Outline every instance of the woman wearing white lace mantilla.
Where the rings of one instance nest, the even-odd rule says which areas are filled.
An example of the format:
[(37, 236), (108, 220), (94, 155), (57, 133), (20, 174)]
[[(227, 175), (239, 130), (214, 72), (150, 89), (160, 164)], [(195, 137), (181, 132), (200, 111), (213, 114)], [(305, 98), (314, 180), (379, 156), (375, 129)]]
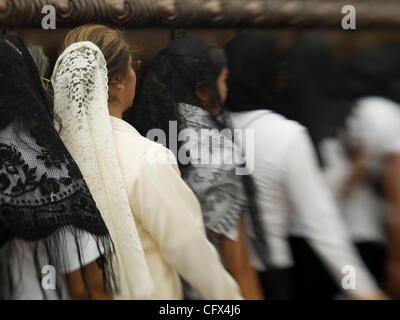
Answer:
[[(167, 149), (143, 137), (132, 127), (122, 119), (122, 115), (132, 104), (135, 95), (136, 77), (129, 48), (119, 32), (100, 25), (92, 25), (75, 28), (67, 36), (64, 42), (66, 49), (58, 59), (52, 78), (55, 94), (55, 110), (66, 125), (62, 128), (61, 137), (77, 163), (80, 167), (106, 223), (116, 247), (121, 267), (121, 274), (127, 281), (123, 298), (141, 298), (144, 292), (151, 299), (182, 299), (182, 289), (178, 274), (184, 278), (207, 299), (241, 299), (241, 294), (236, 283), (223, 267), (213, 246), (207, 241), (199, 204), (194, 195), (182, 180), (174, 156)], [(155, 290), (149, 296), (151, 279), (147, 273), (148, 266)]]

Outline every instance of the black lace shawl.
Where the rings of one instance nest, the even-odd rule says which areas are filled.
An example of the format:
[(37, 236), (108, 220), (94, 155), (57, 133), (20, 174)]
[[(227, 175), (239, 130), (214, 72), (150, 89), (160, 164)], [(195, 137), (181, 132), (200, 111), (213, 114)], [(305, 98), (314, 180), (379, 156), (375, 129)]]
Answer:
[[(42, 86), (39, 73), (21, 37), (3, 34), (0, 38), (0, 299), (14, 299), (19, 281), (23, 280), (22, 267), (22, 259), (17, 244), (22, 241), (27, 247), (32, 249), (37, 277), (43, 296), (38, 298), (47, 298), (47, 294), (40, 284), (43, 256), (39, 257), (39, 252), (45, 252), (47, 263), (55, 267), (58, 298), (63, 298), (60, 287), (63, 282), (62, 270), (68, 270), (67, 246), (76, 248), (84, 281), (87, 287), (86, 276), (84, 270), (85, 252), (83, 248), (82, 234), (88, 234), (95, 239), (101, 258), (96, 261), (103, 272), (104, 280), (116, 290), (116, 281), (113, 270), (114, 247), (105, 224), (88, 189), (79, 169), (60, 139), (53, 125), (48, 100)], [(73, 235), (74, 243), (66, 243), (66, 233)]]

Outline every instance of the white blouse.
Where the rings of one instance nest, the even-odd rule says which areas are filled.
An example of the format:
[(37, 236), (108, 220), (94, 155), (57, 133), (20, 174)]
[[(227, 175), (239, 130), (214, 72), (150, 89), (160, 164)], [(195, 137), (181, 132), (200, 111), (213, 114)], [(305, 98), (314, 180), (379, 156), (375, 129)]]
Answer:
[[(45, 267), (51, 265), (47, 259), (46, 249), (43, 245), (39, 245), (38, 250), (38, 257), (41, 269), (36, 271), (32, 246), (29, 243), (22, 240), (15, 240), (13, 260), (13, 275), (15, 290), (15, 294), (13, 299), (18, 300), (59, 300), (57, 299), (67, 300), (71, 299), (69, 292), (67, 283), (64, 278), (64, 275), (71, 273), (80, 269), (80, 263), (79, 256), (74, 237), (68, 229), (62, 231), (65, 236), (65, 248), (68, 259), (65, 263), (66, 270), (60, 270), (54, 269), (51, 271)], [(87, 265), (99, 258), (101, 253), (104, 252), (104, 248), (98, 248), (96, 240), (89, 233), (82, 231), (79, 241), (81, 245), (82, 258), (82, 265)], [(45, 276), (50, 276), (50, 272), (61, 273), (59, 274), (54, 274), (54, 279), (58, 278), (63, 280), (58, 284), (61, 297), (58, 296), (56, 290), (50, 287), (39, 288), (41, 284), (38, 280), (37, 271), (41, 274), (42, 281), (45, 280)]]
[[(345, 224), (342, 219), (317, 163), (316, 155), (306, 129), (294, 121), (290, 121), (279, 115), (266, 110), (253, 111), (230, 114), (235, 128), (245, 128), (254, 130), (254, 159), (247, 157), (247, 163), (254, 163), (253, 177), (257, 187), (258, 204), (263, 215), (264, 227), (270, 252), (272, 266), (279, 268), (285, 268), (293, 266), (293, 261), (288, 241), (289, 234), (305, 237), (313, 248), (326, 264), (340, 286), (343, 278), (342, 268), (346, 265), (355, 266), (357, 289), (372, 292), (377, 289), (375, 283), (353, 247)], [(261, 265), (259, 260), (254, 255), (254, 263), (257, 269), (265, 271), (265, 266)]]
[(147, 262), (155, 287), (154, 299), (183, 299), (181, 283), (178, 274), (200, 292), (204, 299), (242, 299), (239, 288), (234, 280), (224, 268), (215, 249), (207, 239), (199, 203), (193, 193), (181, 178), (175, 157), (172, 152), (161, 145), (143, 137), (131, 126), (120, 119), (111, 116), (111, 121), (120, 165), (129, 200), (135, 219)]

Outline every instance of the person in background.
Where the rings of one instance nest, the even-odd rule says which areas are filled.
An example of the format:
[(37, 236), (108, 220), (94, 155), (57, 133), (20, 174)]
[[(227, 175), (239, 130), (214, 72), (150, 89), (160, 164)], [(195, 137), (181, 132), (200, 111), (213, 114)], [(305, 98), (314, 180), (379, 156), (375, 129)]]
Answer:
[[(0, 299), (27, 299), (31, 300), (52, 299), (113, 299), (112, 290), (118, 289), (118, 283), (115, 278), (113, 259), (115, 252), (109, 233), (83, 178), (76, 164), (66, 149), (53, 125), (50, 110), (52, 109), (51, 102), (42, 85), (38, 67), (43, 65), (42, 73), (47, 69), (43, 63), (47, 59), (39, 49), (35, 49), (37, 66), (20, 36), (2, 35), (0, 39), (0, 140)], [(51, 280), (45, 281), (44, 274)]]
[[(150, 299), (183, 299), (183, 292), (178, 274), (200, 292), (205, 299), (242, 299), (239, 288), (220, 262), (216, 251), (207, 239), (197, 199), (181, 178), (174, 156), (165, 148), (141, 136), (135, 129), (122, 119), (122, 115), (132, 104), (135, 96), (136, 76), (134, 68), (135, 60), (121, 32), (101, 25), (85, 25), (69, 31), (64, 41), (64, 52), (58, 59), (52, 78), (55, 94), (55, 109), (66, 124), (61, 136), (79, 165), (89, 184), (101, 212), (114, 220), (123, 218), (112, 237), (115, 243), (120, 246), (120, 260), (135, 259), (131, 251), (132, 246), (139, 246), (128, 227), (122, 224), (129, 218), (135, 220), (140, 240), (155, 289)], [(128, 277), (136, 272), (135, 265), (125, 264)], [(129, 281), (128, 288), (140, 293), (140, 288), (135, 281)], [(140, 281), (141, 274), (137, 272), (135, 280)]]
[[(326, 298), (320, 291), (310, 292), (317, 288), (319, 279), (311, 272), (307, 274), (308, 287), (301, 287), (297, 281), (302, 281), (304, 275), (296, 269), (298, 261), (292, 254), (289, 238), (295, 224), (295, 234), (305, 238), (319, 257), (337, 284), (341, 286), (343, 276), (342, 269), (349, 264), (356, 270), (356, 289), (347, 291), (350, 297), (358, 299), (372, 299), (385, 297), (361, 261), (352, 243), (346, 228), (318, 165), (316, 154), (306, 128), (294, 121), (289, 120), (272, 110), (279, 110), (279, 106), (273, 105), (276, 92), (277, 58), (278, 42), (275, 36), (265, 32), (256, 30), (242, 33), (236, 36), (226, 47), (230, 72), (227, 104), (234, 128), (254, 130), (254, 159), (247, 155), (247, 161), (254, 164), (253, 174), (258, 195), (257, 199), (263, 218), (266, 241), (269, 245), (270, 259), (267, 265), (255, 257), (254, 264), (261, 275), (266, 296), (271, 296), (276, 299), (311, 298), (319, 299)], [(310, 261), (306, 261), (308, 270), (313, 268)]]
[(399, 194), (400, 181), (398, 180), (400, 167), (399, 157), (400, 153), (400, 106), (393, 101), (382, 97), (365, 97), (356, 100), (353, 108), (340, 135), (335, 139), (326, 140), (323, 149), (326, 159), (326, 176), (337, 197), (342, 205), (342, 209), (354, 240), (363, 258), (376, 278), (393, 298), (400, 298), (400, 266), (398, 253), (400, 249)]
[[(237, 174), (238, 164), (231, 159), (242, 156), (239, 150), (234, 144), (226, 115), (223, 111), (223, 104), (227, 94), (226, 80), (228, 73), (225, 54), (222, 49), (204, 42), (190, 34), (185, 34), (171, 42), (158, 56), (145, 78), (139, 98), (135, 105), (132, 121), (142, 134), (164, 142), (171, 150), (175, 144), (178, 162), (183, 178), (199, 199), (208, 236), (219, 252), (226, 267), (238, 283), (245, 299), (263, 299), (257, 274), (251, 264), (248, 247), (249, 243), (244, 231), (245, 221), (251, 225), (255, 234), (261, 225), (255, 222), (258, 217), (254, 203), (247, 200), (253, 191), (250, 177), (246, 173), (242, 176)], [(260, 250), (260, 256), (264, 258), (266, 251), (263, 238), (257, 238), (261, 240), (255, 244)], [(157, 137), (158, 128), (166, 134)], [(175, 126), (177, 134), (173, 132), (171, 125)], [(224, 157), (217, 158), (223, 152)], [(201, 135), (205, 132), (212, 134)]]
[(400, 61), (398, 57), (400, 53), (399, 43), (391, 43), (361, 49), (345, 64), (343, 81), (345, 90), (353, 102), (346, 118), (347, 122), (338, 124), (339, 131), (334, 137), (324, 140), (320, 147), (326, 163), (325, 169), (327, 178), (342, 206), (342, 210), (361, 255), (375, 277), (394, 297), (399, 297), (399, 277), (396, 265), (399, 237), (399, 230), (396, 226), (396, 183), (393, 179), (394, 175), (388, 176), (389, 170), (396, 170), (395, 159), (398, 152), (396, 148), (399, 124), (399, 87)]
[(346, 117), (351, 109), (353, 101), (345, 87), (341, 74), (338, 70), (338, 65), (335, 59), (332, 46), (323, 35), (316, 33), (308, 33), (297, 38), (287, 51), (280, 59), (285, 68), (282, 72), (285, 74), (286, 83), (282, 85), (278, 93), (279, 104), (292, 111), (287, 115), (289, 119), (296, 121), (307, 128), (318, 156), (319, 163), (323, 166), (320, 150), (320, 146), (321, 142), (324, 138), (336, 136), (338, 128), (343, 126)]

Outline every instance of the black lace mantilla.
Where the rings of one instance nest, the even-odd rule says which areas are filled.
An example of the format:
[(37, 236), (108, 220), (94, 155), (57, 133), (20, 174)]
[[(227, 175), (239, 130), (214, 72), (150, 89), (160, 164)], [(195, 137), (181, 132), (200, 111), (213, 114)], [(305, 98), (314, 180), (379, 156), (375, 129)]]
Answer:
[(9, 143), (0, 142), (0, 244), (12, 237), (29, 240), (38, 239), (44, 237), (63, 225), (74, 225), (95, 234), (103, 234), (107, 232), (106, 224), (98, 222), (99, 212), (78, 168), (68, 153), (61, 150), (50, 152), (42, 143), (38, 137), (33, 139), (26, 135), (11, 140), (11, 128), (0, 133), (1, 141), (9, 140)]
[[(106, 281), (112, 288), (117, 289), (117, 284), (113, 270), (113, 266), (115, 250), (106, 226), (79, 169), (61, 140), (53, 124), (50, 106), (43, 88), (37, 68), (24, 43), (18, 36), (0, 35), (0, 262), (0, 299), (10, 299), (19, 298), (17, 293), (19, 284), (24, 281), (24, 271), (28, 268), (37, 274), (37, 287), (42, 288), (40, 271), (44, 261), (54, 266), (57, 271), (57, 288), (58, 298), (64, 298), (61, 293), (64, 289), (62, 272), (71, 272), (68, 251), (76, 249), (83, 281), (88, 290), (85, 270), (85, 235), (91, 237), (97, 245), (99, 259), (97, 261)], [(26, 265), (21, 254), (33, 255), (33, 265)], [(42, 289), (42, 298), (47, 299), (47, 294)]]

